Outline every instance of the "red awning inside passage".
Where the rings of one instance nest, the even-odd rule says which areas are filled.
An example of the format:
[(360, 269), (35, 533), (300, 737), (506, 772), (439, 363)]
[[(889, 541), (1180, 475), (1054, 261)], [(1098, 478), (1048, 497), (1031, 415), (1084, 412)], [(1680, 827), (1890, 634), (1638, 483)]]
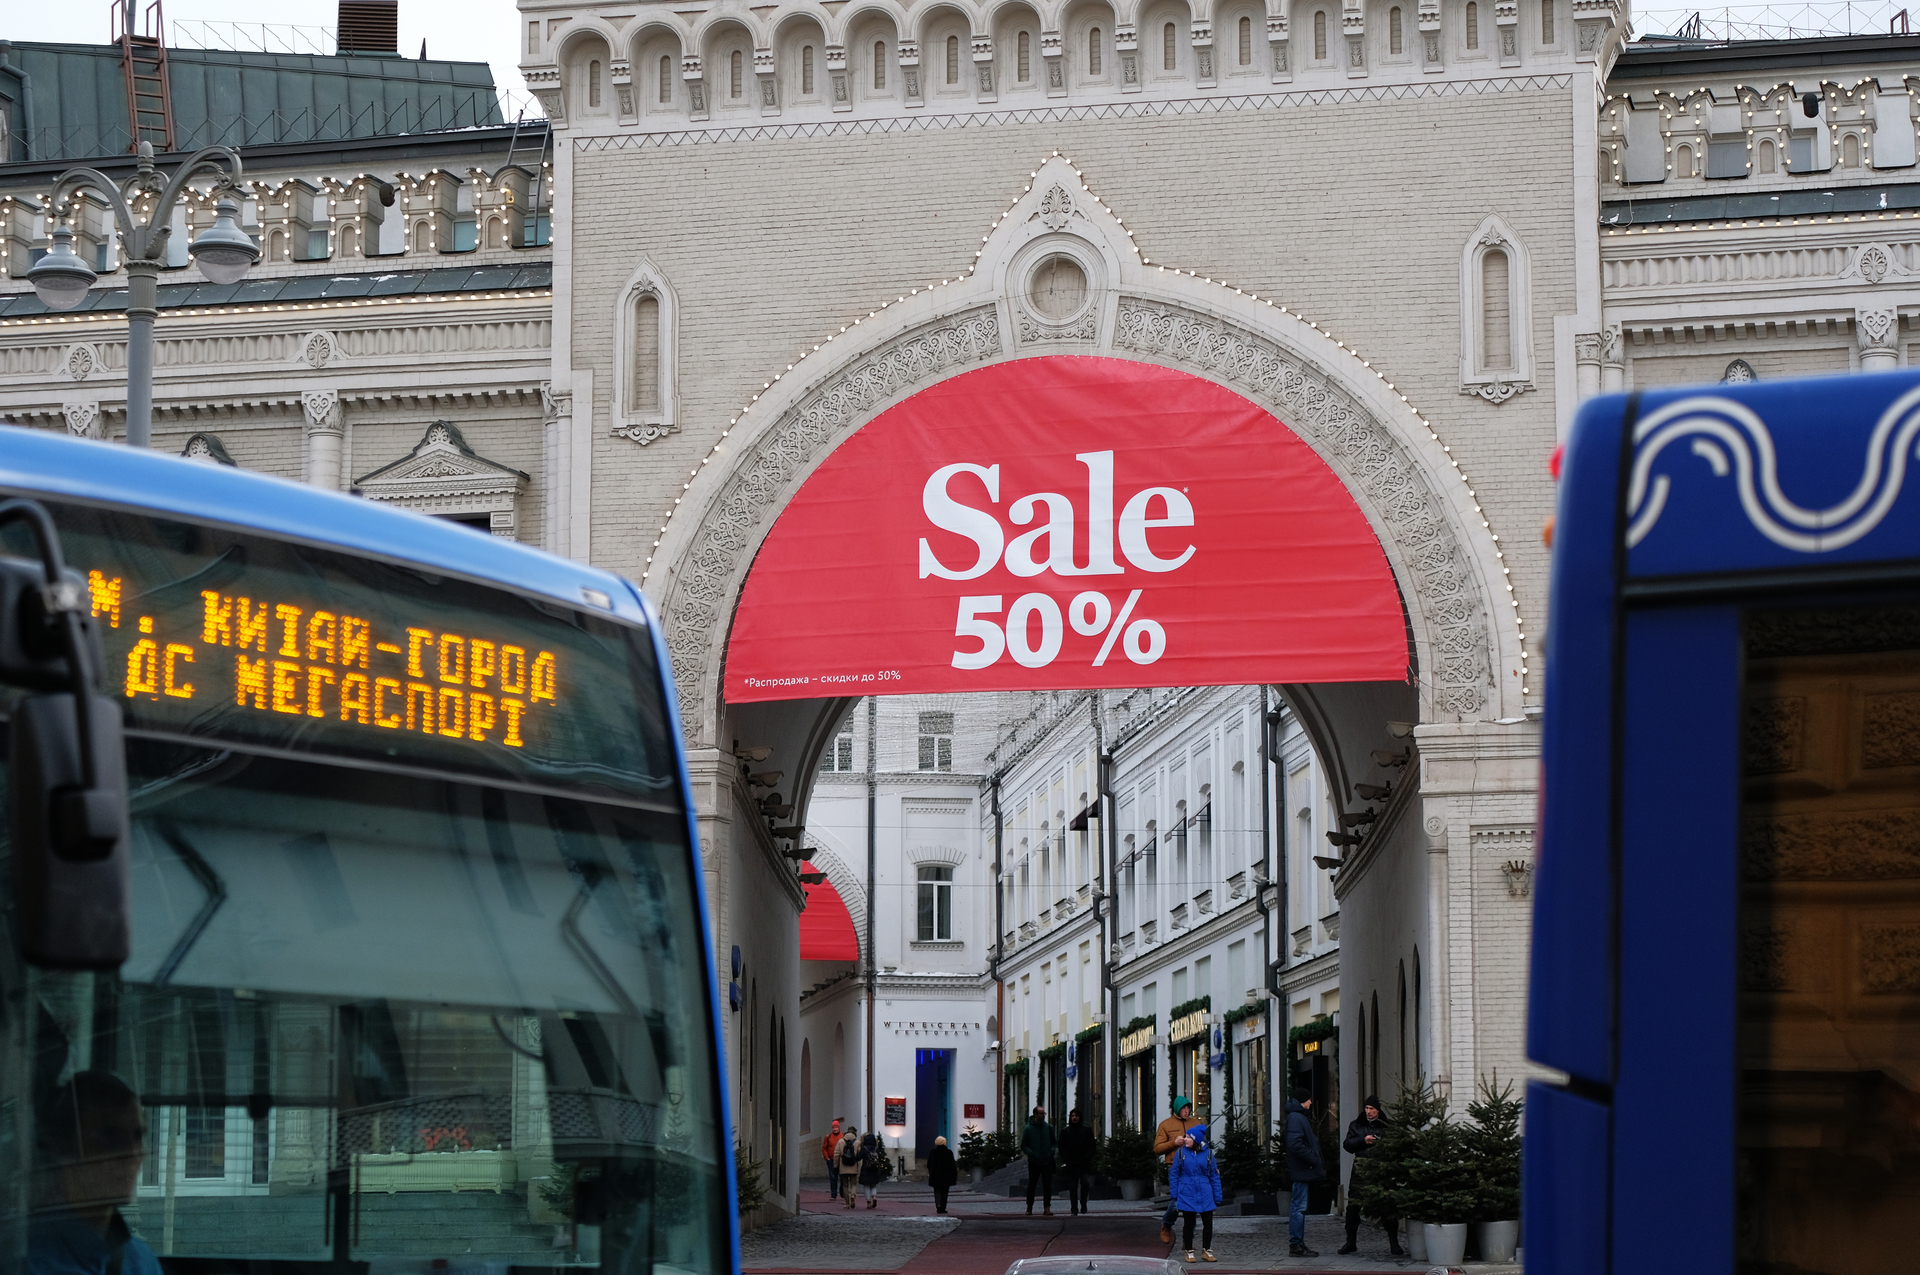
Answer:
[[(847, 907), (831, 883), (824, 881), (818, 884), (803, 884), (808, 904), (799, 917), (799, 952), (801, 960), (858, 960), (857, 936)], [(819, 870), (810, 862), (804, 862), (801, 871), (812, 873)]]

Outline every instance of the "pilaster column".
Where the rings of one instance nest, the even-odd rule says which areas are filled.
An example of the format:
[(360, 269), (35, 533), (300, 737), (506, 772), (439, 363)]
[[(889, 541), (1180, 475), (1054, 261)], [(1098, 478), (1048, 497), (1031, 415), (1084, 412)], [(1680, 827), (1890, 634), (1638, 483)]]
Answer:
[(1499, 59), (1501, 67), (1514, 67), (1520, 64), (1518, 41), (1518, 0), (1496, 0), (1495, 8)]
[(1624, 335), (1620, 325), (1614, 324), (1604, 328), (1600, 334), (1602, 367), (1601, 376), (1601, 393), (1621, 392), (1625, 387), (1625, 370)]
[(826, 69), (830, 84), (831, 110), (838, 112), (851, 111), (853, 106), (847, 49), (844, 45), (832, 44), (825, 47)]
[(301, 395), (305, 434), (305, 483), (327, 490), (339, 490), (342, 486), (341, 474), (344, 438), (344, 421), (337, 391), (330, 389), (304, 390)]
[(1367, 74), (1364, 33), (1365, 21), (1363, 9), (1349, 7), (1343, 10), (1341, 21), (1343, 38), (1346, 46), (1346, 73), (1349, 78), (1364, 78)]
[(755, 48), (753, 60), (753, 68), (757, 83), (760, 111), (763, 116), (776, 116), (781, 113), (776, 75), (776, 57), (774, 48)]
[(1889, 370), (1899, 365), (1898, 337), (1899, 333), (1899, 313), (1896, 307), (1856, 310), (1855, 326), (1861, 371)]
[(1210, 88), (1216, 85), (1216, 64), (1212, 25), (1210, 21), (1193, 21), (1190, 27), (1190, 37), (1194, 53), (1197, 87)]
[(1271, 61), (1271, 83), (1290, 83), (1291, 76), (1288, 20), (1285, 15), (1270, 15), (1267, 19), (1267, 37), (1270, 45)]
[(1441, 73), (1445, 68), (1441, 16), (1438, 0), (1422, 0), (1418, 15), (1418, 23), (1423, 49), (1423, 72), (1428, 73)]
[(1578, 401), (1584, 401), (1596, 395), (1600, 391), (1602, 335), (1598, 333), (1576, 333), (1574, 337), (1576, 360), (1576, 392)]
[(615, 92), (619, 123), (629, 125), (634, 124), (638, 121), (636, 100), (630, 62), (623, 58), (613, 60), (610, 65), (610, 79)]
[(689, 119), (696, 121), (703, 121), (709, 118), (709, 109), (705, 90), (703, 62), (700, 54), (685, 54), (682, 59), (682, 77), (687, 89), (689, 104)]
[(905, 105), (910, 108), (924, 107), (920, 50), (917, 40), (903, 38), (898, 42), (896, 60), (902, 76)]
[(992, 36), (975, 34), (972, 38), (972, 58), (975, 68), (977, 87), (977, 100), (984, 103), (991, 103), (997, 101), (993, 62), (994, 54)]
[(1120, 76), (1122, 92), (1139, 93), (1142, 87), (1139, 60), (1137, 27), (1130, 23), (1115, 26), (1115, 48), (1120, 61)]
[(1042, 53), (1046, 67), (1046, 94), (1050, 97), (1063, 97), (1067, 95), (1063, 37), (1059, 30), (1043, 32), (1041, 38)]
[(543, 498), (544, 520), (542, 547), (549, 552), (564, 556), (568, 554), (569, 505), (571, 461), (572, 393), (568, 390), (556, 390), (550, 380), (540, 384), (543, 417), (542, 440), (545, 480)]

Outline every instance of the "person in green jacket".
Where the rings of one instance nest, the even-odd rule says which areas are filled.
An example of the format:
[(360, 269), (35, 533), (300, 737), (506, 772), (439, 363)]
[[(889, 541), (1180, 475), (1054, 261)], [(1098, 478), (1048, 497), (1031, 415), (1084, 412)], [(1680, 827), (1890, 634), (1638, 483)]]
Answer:
[(1044, 1216), (1052, 1216), (1051, 1200), (1057, 1148), (1056, 1131), (1046, 1122), (1044, 1108), (1036, 1105), (1022, 1135), (1021, 1148), (1028, 1160), (1028, 1172), (1027, 1214), (1032, 1214), (1036, 1187), (1040, 1187), (1044, 1193)]

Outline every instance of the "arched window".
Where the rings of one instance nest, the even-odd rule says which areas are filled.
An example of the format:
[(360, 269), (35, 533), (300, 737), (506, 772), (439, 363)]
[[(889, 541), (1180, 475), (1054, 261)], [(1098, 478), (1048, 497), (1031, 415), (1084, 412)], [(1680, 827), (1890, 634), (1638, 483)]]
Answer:
[(630, 346), (630, 392), (628, 403), (631, 410), (641, 413), (657, 412), (659, 403), (660, 307), (657, 295), (642, 295), (634, 302), (633, 337)]
[(602, 97), (601, 74), (601, 62), (596, 59), (589, 62), (588, 83), (588, 108), (597, 110), (601, 105)]
[(1465, 24), (1466, 46), (1467, 50), (1476, 50), (1480, 49), (1479, 34), (1478, 7), (1476, 3), (1472, 0), (1466, 5), (1465, 16)]
[(1401, 1086), (1405, 1087), (1410, 1079), (1407, 1064), (1407, 1041), (1408, 993), (1405, 962), (1401, 961), (1398, 966), (1398, 1019), (1397, 1023), (1398, 1045), (1398, 1079)]
[(1252, 61), (1252, 28), (1250, 16), (1241, 16), (1238, 21), (1238, 42), (1237, 57), (1238, 65), (1249, 66)]
[(1096, 26), (1090, 30), (1088, 41), (1088, 75), (1096, 77), (1103, 75), (1103, 45), (1101, 28)]
[(1777, 170), (1776, 148), (1771, 140), (1763, 140), (1759, 143), (1757, 158), (1757, 171), (1762, 174), (1774, 174)]
[(1482, 311), (1480, 368), (1490, 372), (1503, 372), (1512, 370), (1511, 327), (1511, 272), (1509, 259), (1505, 251), (1495, 248), (1486, 252), (1482, 259)]
[(1370, 1093), (1368, 1082), (1367, 1008), (1363, 1002), (1358, 1011), (1358, 1044), (1357, 1075), (1358, 1083), (1362, 1089)]
[(812, 1133), (813, 1086), (812, 1065), (809, 1039), (803, 1039), (800, 1066), (800, 1124), (802, 1135)]
[(1174, 71), (1177, 67), (1176, 27), (1172, 22), (1164, 23), (1162, 44), (1163, 64), (1163, 71)]
[(658, 103), (663, 104), (669, 104), (672, 99), (672, 59), (670, 55), (662, 55), (659, 62)]
[(1030, 32), (1024, 31), (1018, 32), (1016, 46), (1016, 81), (1020, 83), (1030, 82), (1031, 77), (1030, 65), (1031, 43)]
[(1313, 36), (1314, 58), (1318, 61), (1324, 61), (1327, 55), (1326, 16), (1325, 11), (1316, 11), (1314, 15), (1313, 28)]
[(959, 70), (960, 62), (959, 51), (960, 43), (957, 36), (949, 36), (946, 42), (946, 84), (955, 85), (959, 83)]
[(1612, 180), (1612, 158), (1610, 152), (1603, 148), (1598, 155), (1598, 180), (1603, 184)]
[(1403, 53), (1403, 25), (1402, 10), (1396, 6), (1390, 9), (1388, 26), (1389, 30), (1389, 52), (1393, 55), (1399, 55)]
[(1377, 1095), (1381, 1089), (1379, 1064), (1380, 1044), (1380, 1009), (1376, 990), (1371, 996), (1372, 1022), (1369, 1053), (1372, 1065), (1371, 1083), (1368, 1087), (1373, 1094)]
[(1846, 168), (1856, 168), (1860, 166), (1861, 149), (1858, 135), (1849, 133), (1843, 136), (1841, 154), (1841, 167)]
[(1478, 394), (1491, 403), (1504, 403), (1521, 391), (1533, 388), (1529, 258), (1524, 244), (1498, 216), (1489, 216), (1476, 228), (1463, 247), (1460, 272), (1461, 391)]
[(612, 410), (614, 427), (642, 446), (676, 429), (675, 359), (676, 301), (672, 289), (654, 266), (643, 263), (630, 277), (620, 295), (615, 328), (616, 356)]
[(815, 72), (814, 49), (813, 45), (804, 45), (801, 52), (801, 94), (812, 95), (815, 91)]
[(1682, 144), (1675, 147), (1675, 158), (1673, 168), (1674, 175), (1679, 178), (1691, 178), (1694, 174), (1694, 151), (1691, 145)]
[(1546, 45), (1553, 45), (1555, 41), (1555, 0), (1541, 0), (1541, 44)]
[(284, 230), (275, 230), (269, 237), (267, 258), (269, 262), (283, 262), (289, 259), (288, 244), (288, 236)]
[(873, 48), (873, 87), (877, 90), (884, 90), (887, 86), (887, 69), (886, 46), (885, 41), (875, 41)]
[(743, 55), (741, 51), (735, 49), (730, 56), (729, 91), (731, 99), (739, 99), (743, 94)]

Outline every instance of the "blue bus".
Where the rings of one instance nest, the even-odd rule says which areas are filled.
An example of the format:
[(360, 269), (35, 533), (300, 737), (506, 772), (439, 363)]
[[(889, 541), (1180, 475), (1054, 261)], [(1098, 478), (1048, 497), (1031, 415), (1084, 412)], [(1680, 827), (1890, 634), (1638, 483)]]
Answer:
[(1529, 1087), (1524, 1252), (1530, 1266), (1564, 1275), (1659, 1271), (1709, 1275), (1878, 1274), (1916, 1269), (1909, 1229), (1920, 1213), (1920, 474), (1920, 374), (1889, 374), (1655, 391), (1597, 399), (1584, 406), (1566, 443), (1554, 537), (1528, 1038), (1531, 1059), (1566, 1076)]
[(626, 580), (462, 527), (233, 468), (0, 427), (0, 713), (10, 718), (0, 944), (0, 1270), (38, 1275), (348, 1271), (731, 1272), (738, 1245), (714, 964), (668, 658), (651, 608)]

